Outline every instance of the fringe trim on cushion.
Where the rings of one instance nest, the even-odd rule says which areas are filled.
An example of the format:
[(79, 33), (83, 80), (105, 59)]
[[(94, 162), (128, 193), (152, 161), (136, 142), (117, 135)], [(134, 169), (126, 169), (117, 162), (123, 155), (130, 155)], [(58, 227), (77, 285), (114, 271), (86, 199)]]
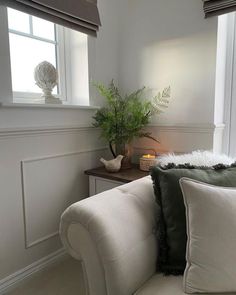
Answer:
[(162, 208), (162, 197), (158, 198), (157, 196), (160, 196), (161, 192), (160, 192), (158, 183), (156, 183), (156, 179), (152, 176), (154, 190), (156, 198), (156, 200), (160, 210), (158, 216), (159, 214), (159, 219), (157, 232), (158, 248), (158, 254), (157, 269), (161, 272), (167, 275), (173, 273), (170, 269), (166, 270), (163, 268), (167, 265), (168, 261), (167, 262), (168, 252), (169, 248), (167, 244), (166, 231), (166, 226)]
[(169, 248), (167, 244), (166, 233), (165, 224), (163, 214), (161, 217), (162, 221), (159, 223), (159, 233), (157, 237), (158, 241), (158, 253), (157, 270), (164, 274), (165, 276), (172, 275), (176, 276), (183, 275), (185, 267), (182, 268), (184, 269), (179, 270), (173, 267), (168, 267), (168, 254)]
[(182, 270), (178, 270), (171, 268), (166, 268), (161, 270), (159, 267), (160, 271), (161, 272), (165, 275), (163, 276), (168, 276), (172, 275), (175, 276), (179, 276), (184, 274), (184, 271)]
[(169, 163), (167, 165), (163, 166), (159, 165), (160, 168), (164, 170), (175, 169), (195, 169), (208, 170), (212, 169), (213, 170), (221, 170), (231, 168), (235, 168), (236, 166), (236, 162), (235, 162), (230, 165), (228, 165), (220, 163), (216, 165), (212, 166), (201, 166), (193, 165), (189, 163), (181, 164)]

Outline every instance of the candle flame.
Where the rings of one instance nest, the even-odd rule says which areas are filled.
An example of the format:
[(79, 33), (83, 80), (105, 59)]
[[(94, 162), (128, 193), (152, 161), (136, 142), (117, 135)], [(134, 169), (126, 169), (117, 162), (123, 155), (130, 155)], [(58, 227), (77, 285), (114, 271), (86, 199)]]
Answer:
[(143, 155), (143, 158), (150, 159), (155, 159), (155, 156), (154, 155), (146, 154), (148, 155)]

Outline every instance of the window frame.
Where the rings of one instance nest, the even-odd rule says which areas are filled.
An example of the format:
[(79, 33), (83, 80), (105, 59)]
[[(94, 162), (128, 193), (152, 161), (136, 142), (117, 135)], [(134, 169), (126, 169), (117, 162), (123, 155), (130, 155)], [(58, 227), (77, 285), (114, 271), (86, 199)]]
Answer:
[[(228, 154), (231, 156), (235, 157), (236, 155), (236, 103), (236, 80), (235, 82), (236, 76), (236, 19), (234, 15), (234, 22), (233, 43), (233, 49), (232, 64), (231, 75), (231, 79), (230, 100), (228, 104), (226, 101), (226, 110), (228, 114), (226, 121), (228, 126), (229, 131), (228, 146)], [(229, 109), (227, 111), (227, 105), (229, 105)]]
[[(33, 35), (32, 22), (32, 16), (28, 14), (30, 22), (30, 32), (26, 33), (16, 30), (10, 29), (8, 24), (8, 34), (12, 33), (17, 35), (26, 37), (41, 41), (50, 43), (55, 45), (56, 62), (58, 73), (58, 94), (53, 95), (58, 98), (63, 102), (68, 102), (67, 96), (66, 69), (66, 51), (65, 36), (66, 32), (64, 27), (60, 26), (61, 25), (54, 24), (55, 28), (55, 41), (45, 38)], [(42, 101), (41, 97), (40, 88), (39, 93), (29, 92), (19, 92), (12, 89), (13, 97), (13, 102), (28, 103), (36, 103)]]
[(236, 108), (236, 79), (235, 81), (236, 73), (236, 13), (231, 13), (227, 15), (227, 37), (226, 50), (225, 73), (225, 78), (224, 85), (225, 89), (224, 100), (224, 121), (225, 125), (223, 139), (223, 144), (222, 148), (223, 152), (230, 156), (236, 157), (235, 148), (236, 150), (236, 136), (235, 138), (236, 130), (236, 115), (234, 111)]

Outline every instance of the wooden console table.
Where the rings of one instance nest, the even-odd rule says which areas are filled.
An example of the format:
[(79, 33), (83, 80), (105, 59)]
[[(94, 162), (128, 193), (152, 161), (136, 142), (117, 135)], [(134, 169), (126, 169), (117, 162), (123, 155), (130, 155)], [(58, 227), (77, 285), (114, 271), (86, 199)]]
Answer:
[(132, 165), (134, 166), (130, 169), (122, 170), (116, 173), (110, 173), (106, 171), (104, 167), (100, 167), (88, 170), (85, 171), (85, 174), (89, 176), (89, 192), (90, 196), (97, 194), (102, 192), (116, 187), (125, 183), (128, 183), (146, 176), (150, 173), (139, 170), (139, 166), (137, 165)]

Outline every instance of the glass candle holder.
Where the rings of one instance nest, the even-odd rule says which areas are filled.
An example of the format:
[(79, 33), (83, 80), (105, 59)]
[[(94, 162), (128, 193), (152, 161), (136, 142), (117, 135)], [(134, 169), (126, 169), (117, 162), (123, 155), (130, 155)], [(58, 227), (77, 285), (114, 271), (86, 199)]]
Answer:
[(145, 154), (147, 155), (143, 155), (140, 159), (140, 170), (145, 171), (150, 171), (150, 168), (154, 166), (156, 161), (156, 157), (155, 155)]

